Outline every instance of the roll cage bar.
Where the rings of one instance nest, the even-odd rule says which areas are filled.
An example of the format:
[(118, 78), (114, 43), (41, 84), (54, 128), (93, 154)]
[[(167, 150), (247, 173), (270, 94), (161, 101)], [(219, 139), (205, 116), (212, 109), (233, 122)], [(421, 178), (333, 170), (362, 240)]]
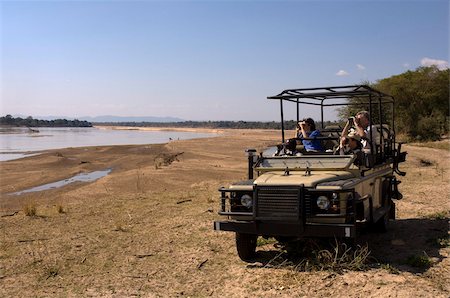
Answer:
[[(320, 106), (321, 110), (321, 127), (324, 128), (324, 107), (337, 106), (348, 106), (352, 105), (359, 106), (368, 106), (368, 111), (371, 116), (376, 107), (372, 107), (378, 104), (380, 127), (383, 130), (383, 118), (382, 105), (391, 105), (392, 111), (391, 128), (393, 132), (393, 142), (395, 145), (394, 106), (394, 98), (390, 95), (381, 92), (366, 85), (348, 85), (346, 86), (320, 87), (314, 88), (286, 89), (277, 95), (266, 97), (270, 99), (280, 100), (282, 139), (283, 144), (285, 140), (284, 113), (283, 106), (284, 101), (296, 103), (297, 123), (299, 120), (300, 108), (300, 104)], [(333, 100), (351, 99), (352, 98), (358, 98), (360, 102), (354, 103), (349, 102), (343, 103), (333, 103)], [(383, 131), (380, 131), (380, 144), (383, 148)], [(372, 117), (369, 118), (369, 127), (372, 127)], [(370, 139), (373, 140), (372, 135), (372, 128), (370, 131)], [(375, 152), (371, 142), (371, 153)]]

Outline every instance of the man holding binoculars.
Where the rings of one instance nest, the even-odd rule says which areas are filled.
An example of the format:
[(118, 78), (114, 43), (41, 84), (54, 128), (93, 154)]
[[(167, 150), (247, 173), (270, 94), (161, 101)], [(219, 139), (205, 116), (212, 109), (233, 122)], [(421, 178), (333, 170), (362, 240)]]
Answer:
[(352, 131), (360, 137), (361, 141), (362, 147), (365, 151), (370, 150), (370, 145), (372, 141), (375, 146), (377, 143), (377, 139), (379, 139), (379, 135), (376, 129), (373, 129), (372, 134), (372, 140), (370, 131), (372, 126), (369, 126), (370, 122), (370, 116), (369, 112), (365, 111), (359, 111), (355, 117), (350, 117), (347, 122), (342, 132), (341, 137), (341, 144), (346, 139), (349, 134), (349, 130), (353, 127), (356, 127)]

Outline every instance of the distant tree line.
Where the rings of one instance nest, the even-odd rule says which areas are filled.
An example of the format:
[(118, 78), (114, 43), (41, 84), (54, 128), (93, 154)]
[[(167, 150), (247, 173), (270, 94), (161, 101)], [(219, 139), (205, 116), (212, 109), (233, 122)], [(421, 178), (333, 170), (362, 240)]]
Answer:
[(15, 118), (10, 115), (5, 116), (0, 118), (0, 125), (16, 126), (35, 127), (92, 127), (92, 123), (85, 121), (81, 121), (76, 119), (74, 120), (61, 119), (49, 120), (41, 120), (32, 118), (31, 116), (24, 118), (19, 117)]
[[(164, 127), (187, 128), (200, 128), (223, 129), (272, 129), (277, 130), (281, 129), (281, 123), (273, 121), (269, 122), (245, 121), (185, 121), (183, 122), (110, 122), (94, 123), (95, 125), (114, 126), (146, 127)], [(291, 130), (295, 129), (296, 121), (292, 120), (284, 121), (284, 126), (286, 130)], [(335, 122), (325, 121), (324, 123), (324, 127), (331, 125), (335, 125), (339, 124)], [(320, 127), (320, 123), (317, 123), (318, 128)]]
[[(394, 97), (395, 121), (395, 126), (396, 132), (406, 135), (411, 140), (436, 140), (440, 139), (442, 135), (448, 134), (450, 125), (449, 112), (449, 93), (450, 83), (449, 81), (450, 73), (449, 69), (441, 70), (434, 66), (430, 67), (420, 67), (413, 71), (408, 71), (401, 74), (380, 80), (372, 84), (368, 83), (366, 84), (378, 90)], [(344, 119), (356, 113), (358, 109), (369, 109), (365, 107), (346, 106), (340, 110), (340, 116)], [(392, 108), (386, 105), (383, 114), (392, 115)], [(375, 120), (379, 119), (378, 110), (374, 109), (372, 117)], [(349, 101), (355, 103), (359, 103), (360, 99), (354, 98)]]

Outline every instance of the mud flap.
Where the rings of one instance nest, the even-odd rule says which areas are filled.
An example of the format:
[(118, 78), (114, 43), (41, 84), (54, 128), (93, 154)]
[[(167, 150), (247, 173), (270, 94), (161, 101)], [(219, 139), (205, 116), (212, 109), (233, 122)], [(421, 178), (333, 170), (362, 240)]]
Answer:
[(391, 198), (397, 200), (401, 200), (403, 197), (403, 195), (399, 192), (398, 187), (398, 185), (402, 182), (398, 180), (394, 176), (391, 181), (392, 193)]

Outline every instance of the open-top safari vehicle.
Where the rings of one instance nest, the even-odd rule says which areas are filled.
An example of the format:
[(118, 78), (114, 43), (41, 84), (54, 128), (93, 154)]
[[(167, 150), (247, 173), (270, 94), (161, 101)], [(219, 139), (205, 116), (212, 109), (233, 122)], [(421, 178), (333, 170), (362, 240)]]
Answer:
[[(247, 149), (248, 161), (248, 180), (240, 181), (219, 189), (221, 196), (220, 215), (226, 216), (227, 220), (213, 222), (215, 230), (236, 232), (237, 255), (243, 260), (249, 260), (255, 255), (257, 236), (274, 237), (281, 242), (308, 237), (319, 237), (342, 238), (353, 241), (357, 236), (358, 230), (365, 226), (373, 226), (381, 230), (386, 230), (390, 219), (395, 219), (395, 204), (393, 200), (402, 198), (396, 186), (400, 183), (393, 174), (406, 175), (397, 168), (399, 163), (405, 161), (406, 152), (401, 152), (401, 143), (396, 143), (394, 127), (394, 98), (365, 85), (347, 86), (285, 90), (279, 94), (267, 98), (280, 101), (282, 144), (286, 143), (285, 135), (284, 114), (285, 105), (290, 102), (295, 103), (298, 123), (301, 105), (312, 105), (320, 107), (322, 127), (320, 139), (325, 148), (325, 152), (307, 152), (300, 155), (278, 154), (274, 156), (257, 155), (255, 149)], [(378, 115), (370, 118), (370, 141), (379, 138), (376, 142), (372, 141), (368, 150), (361, 151), (357, 154), (334, 155), (332, 149), (340, 142), (341, 127), (323, 127), (324, 107), (334, 107), (343, 105), (355, 105), (368, 110), (371, 115)]]

